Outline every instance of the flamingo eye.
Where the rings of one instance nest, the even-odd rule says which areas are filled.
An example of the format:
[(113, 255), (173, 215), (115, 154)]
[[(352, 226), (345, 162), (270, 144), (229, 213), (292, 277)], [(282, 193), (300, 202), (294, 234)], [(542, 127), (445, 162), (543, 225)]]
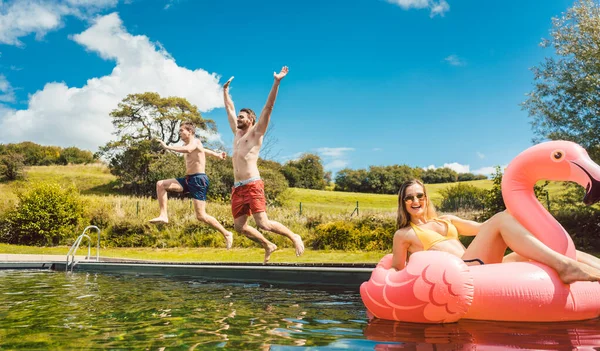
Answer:
[(561, 161), (564, 157), (565, 155), (564, 151), (560, 150), (556, 150), (552, 152), (551, 159), (555, 162)]

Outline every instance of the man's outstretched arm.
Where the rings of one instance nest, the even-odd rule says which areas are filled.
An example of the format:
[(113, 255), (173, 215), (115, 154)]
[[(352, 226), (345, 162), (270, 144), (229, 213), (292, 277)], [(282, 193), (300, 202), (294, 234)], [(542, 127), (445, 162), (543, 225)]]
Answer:
[(161, 145), (164, 149), (173, 151), (181, 153), (190, 153), (194, 150), (198, 148), (198, 146), (196, 143), (192, 143), (182, 146), (172, 146), (168, 145), (163, 141), (159, 139), (156, 139)]
[(224, 103), (228, 118), (229, 123), (232, 131), (235, 134), (237, 130), (237, 123), (236, 119), (237, 117), (233, 101), (229, 93), (229, 88), (230, 84), (234, 77), (232, 76), (223, 86)]
[(277, 95), (281, 79), (286, 76), (289, 70), (287, 66), (284, 66), (279, 73), (274, 73), (274, 82), (266, 103), (261, 113), (259, 120), (256, 125), (255, 132), (259, 134), (264, 135), (266, 132)]
[(225, 151), (218, 152), (208, 149), (204, 148), (206, 155), (208, 155), (221, 159), (225, 159), (227, 154), (226, 153)]

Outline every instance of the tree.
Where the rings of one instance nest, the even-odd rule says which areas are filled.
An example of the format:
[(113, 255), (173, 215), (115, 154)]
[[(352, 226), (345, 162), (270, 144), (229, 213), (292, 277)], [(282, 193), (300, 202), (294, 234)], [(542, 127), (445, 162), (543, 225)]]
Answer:
[(458, 173), (450, 168), (444, 167), (443, 168), (431, 169), (424, 170), (421, 176), (421, 178), (425, 184), (430, 184), (456, 182), (458, 177)]
[(86, 150), (82, 150), (76, 147), (68, 147), (63, 149), (60, 155), (60, 163), (67, 164), (86, 164), (94, 162), (94, 156), (91, 152)]
[(554, 48), (556, 57), (546, 57), (544, 62), (538, 67), (533, 67), (535, 86), (528, 98), (522, 105), (533, 119), (532, 124), (535, 133), (538, 137), (534, 142), (546, 139), (556, 140), (560, 139), (573, 141), (583, 146), (594, 161), (600, 162), (600, 90), (600, 5), (592, 0), (580, 0), (560, 18), (553, 18), (553, 27), (550, 39), (543, 40), (540, 46)]
[(281, 171), (291, 187), (294, 187), (310, 189), (322, 190), (326, 188), (325, 174), (321, 159), (318, 155), (306, 153), (299, 160), (289, 161), (282, 167)]
[(488, 178), (487, 176), (479, 174), (480, 175), (476, 175), (472, 173), (458, 173), (457, 180), (459, 182), (477, 180), (483, 180)]
[(24, 166), (25, 158), (22, 154), (14, 153), (7, 153), (9, 154), (0, 155), (0, 174), (8, 180), (14, 180), (21, 179), (25, 178), (25, 173)]
[[(130, 94), (118, 104), (118, 108), (111, 112), (112, 123), (116, 130), (113, 134), (117, 136), (117, 140), (112, 141), (100, 148), (100, 155), (108, 159), (111, 172), (118, 177), (124, 189), (135, 194), (154, 195), (156, 177), (174, 178), (181, 175), (184, 165), (179, 155), (175, 156), (162, 149), (154, 140), (158, 138), (170, 145), (180, 142), (179, 127), (181, 122), (190, 121), (194, 123), (197, 128), (206, 131), (202, 135), (216, 133), (216, 126), (213, 120), (203, 119), (196, 107), (188, 102), (185, 98), (174, 97), (162, 98), (157, 93), (147, 92), (140, 94)], [(178, 158), (182, 167), (177, 170)], [(200, 137), (206, 146), (206, 138)]]

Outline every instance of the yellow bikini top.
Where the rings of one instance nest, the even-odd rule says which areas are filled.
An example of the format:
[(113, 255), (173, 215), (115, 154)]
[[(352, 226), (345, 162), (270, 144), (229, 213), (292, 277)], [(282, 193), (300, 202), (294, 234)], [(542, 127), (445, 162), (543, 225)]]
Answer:
[(424, 250), (428, 250), (434, 245), (440, 242), (453, 239), (458, 239), (458, 232), (456, 228), (450, 221), (442, 219), (436, 218), (432, 220), (434, 221), (446, 224), (447, 228), (447, 234), (448, 235), (444, 236), (432, 230), (424, 228), (421, 228), (411, 222), (409, 222), (415, 233), (423, 245)]

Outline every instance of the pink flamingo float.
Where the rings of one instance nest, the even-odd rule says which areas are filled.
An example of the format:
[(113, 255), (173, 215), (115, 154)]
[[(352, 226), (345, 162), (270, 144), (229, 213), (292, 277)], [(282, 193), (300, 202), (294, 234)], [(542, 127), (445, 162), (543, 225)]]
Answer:
[[(533, 261), (468, 266), (460, 259), (445, 252), (433, 251), (425, 251), (412, 254), (406, 268), (398, 272), (391, 268), (392, 255), (386, 255), (375, 268), (369, 281), (363, 283), (360, 288), (361, 297), (369, 312), (377, 318), (408, 322), (431, 323), (446, 323), (466, 319), (506, 321), (568, 321), (590, 319), (600, 316), (600, 284), (596, 282), (577, 282), (568, 285), (563, 283), (553, 269)], [(539, 202), (534, 194), (533, 188), (538, 180), (567, 181), (577, 182), (587, 190), (583, 202), (590, 205), (600, 200), (600, 166), (593, 162), (583, 148), (575, 143), (564, 141), (551, 141), (536, 145), (522, 152), (509, 165), (505, 171), (502, 182), (502, 193), (508, 211), (527, 229), (550, 248), (568, 257), (575, 258), (576, 251), (572, 240), (566, 231)]]

